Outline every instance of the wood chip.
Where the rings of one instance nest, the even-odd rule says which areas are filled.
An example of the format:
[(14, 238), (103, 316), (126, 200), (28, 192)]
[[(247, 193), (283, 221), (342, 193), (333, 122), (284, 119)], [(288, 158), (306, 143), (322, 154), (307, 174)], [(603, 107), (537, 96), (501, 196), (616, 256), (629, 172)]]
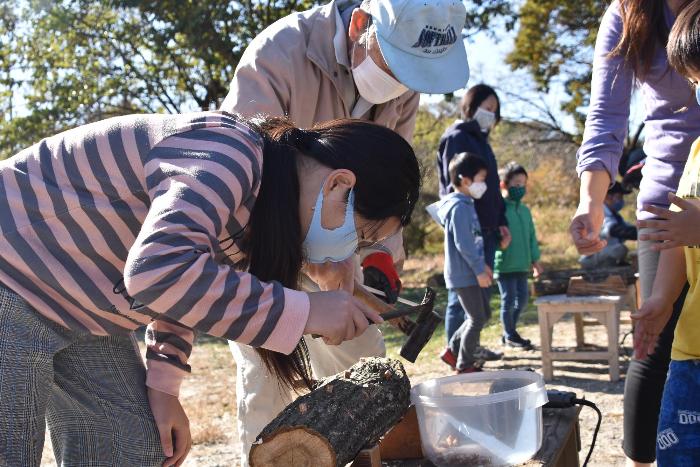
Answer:
[(383, 375), (385, 380), (390, 380), (392, 378), (393, 374), (390, 370), (386, 370)]
[(444, 448), (451, 448), (457, 445), (458, 441), (458, 440), (453, 434), (449, 434), (443, 441), (439, 443), (440, 446)]
[(298, 408), (299, 408), (299, 412), (302, 414), (304, 414), (308, 411), (308, 407), (307, 404), (303, 403), (301, 403)]

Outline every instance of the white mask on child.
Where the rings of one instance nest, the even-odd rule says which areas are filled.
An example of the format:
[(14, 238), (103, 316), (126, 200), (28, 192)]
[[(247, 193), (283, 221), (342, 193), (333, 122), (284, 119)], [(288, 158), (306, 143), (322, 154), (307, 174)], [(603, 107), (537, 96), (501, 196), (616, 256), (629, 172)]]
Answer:
[(469, 187), (469, 192), (471, 196), (475, 199), (480, 199), (484, 194), (487, 190), (487, 186), (485, 182), (473, 182)]

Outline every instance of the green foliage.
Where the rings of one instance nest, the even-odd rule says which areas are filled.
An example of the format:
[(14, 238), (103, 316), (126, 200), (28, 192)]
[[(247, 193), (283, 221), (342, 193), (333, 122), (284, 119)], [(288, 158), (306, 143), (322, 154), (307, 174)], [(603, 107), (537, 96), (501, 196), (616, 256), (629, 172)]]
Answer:
[(548, 92), (554, 80), (561, 79), (569, 96), (568, 100), (561, 105), (563, 110), (574, 117), (581, 134), (586, 117), (577, 110), (589, 102), (593, 51), (600, 19), (609, 4), (609, 0), (526, 0), (522, 5), (519, 12), (519, 27), (516, 37), (513, 51), (507, 56), (507, 61), (513, 70), (526, 69), (533, 78), (539, 91)]
[(513, 9), (512, 1), (506, 0), (470, 0), (465, 2), (467, 13), (465, 31), (467, 35), (471, 35), (477, 32), (484, 30), (488, 31), (496, 18), (503, 18), (507, 20), (504, 25), (508, 31), (513, 28), (515, 23), (514, 19), (515, 17)]
[(255, 35), (271, 23), (293, 11), (310, 8), (315, 2), (307, 0), (267, 0), (235, 2), (219, 0), (205, 2), (173, 0), (66, 0), (58, 2), (11, 0), (0, 5), (0, 105), (0, 138), (4, 143), (0, 152), (0, 158), (8, 156), (43, 137), (74, 126), (112, 116), (138, 112), (180, 112), (189, 110), (217, 108), (225, 96), (236, 66), (246, 46)]
[(490, 137), (490, 141), (496, 155), (499, 167), (504, 167), (509, 161), (514, 161), (522, 165), (529, 173), (527, 204), (538, 207), (569, 207), (574, 209), (578, 202), (578, 182), (575, 168), (578, 145), (560, 133), (552, 130), (546, 125), (537, 123), (504, 121), (495, 128)]
[(456, 103), (444, 101), (439, 104), (430, 106), (421, 106), (418, 112), (413, 142), (413, 147), (422, 167), (423, 181), (420, 197), (414, 212), (412, 223), (404, 229), (404, 244), (407, 254), (425, 250), (427, 245), (435, 245), (441, 242), (442, 236), (442, 228), (431, 220), (424, 207), (438, 200), (438, 182), (436, 170), (437, 155), (440, 137), (448, 126), (452, 123), (459, 113)]
[[(64, 0), (52, 2), (44, 0), (6, 0), (0, 3), (0, 141), (0, 159), (7, 157), (41, 138), (78, 125), (114, 116), (139, 112), (178, 112), (217, 108), (227, 93), (230, 80), (241, 55), (252, 38), (270, 24), (294, 11), (301, 11), (326, 1), (320, 0), (245, 0), (233, 2), (229, 0)], [(465, 27), (468, 34), (486, 28), (495, 16), (510, 14), (510, 3), (506, 0), (468, 0), (467, 5), (468, 15)]]

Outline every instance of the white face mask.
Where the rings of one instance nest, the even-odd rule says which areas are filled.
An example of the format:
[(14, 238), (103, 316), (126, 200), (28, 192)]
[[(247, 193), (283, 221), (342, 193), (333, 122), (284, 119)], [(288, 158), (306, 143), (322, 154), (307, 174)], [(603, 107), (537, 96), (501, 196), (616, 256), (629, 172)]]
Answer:
[(496, 118), (495, 113), (491, 112), (479, 107), (474, 114), (473, 119), (476, 120), (480, 127), (483, 132), (487, 132), (491, 130), (495, 124)]
[(487, 190), (487, 186), (485, 182), (473, 182), (469, 187), (469, 192), (471, 196), (475, 199), (480, 199), (484, 194)]
[[(352, 68), (353, 78), (360, 94), (364, 99), (373, 104), (381, 104), (387, 102), (400, 96), (409, 89), (380, 68), (368, 54), (366, 46), (365, 48), (365, 59), (356, 67)], [(354, 56), (354, 45), (352, 55)]]

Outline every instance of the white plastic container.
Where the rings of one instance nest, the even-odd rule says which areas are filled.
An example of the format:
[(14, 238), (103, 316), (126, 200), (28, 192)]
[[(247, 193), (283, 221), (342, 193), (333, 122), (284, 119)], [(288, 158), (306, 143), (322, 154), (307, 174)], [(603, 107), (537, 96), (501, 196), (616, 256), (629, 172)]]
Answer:
[(427, 458), (437, 466), (497, 466), (518, 464), (527, 461), (539, 450), (542, 442), (542, 406), (548, 401), (542, 376), (534, 372), (505, 370), (452, 376), (430, 380), (414, 387), (411, 393), (411, 399), (416, 408), (420, 430), (423, 451)]

